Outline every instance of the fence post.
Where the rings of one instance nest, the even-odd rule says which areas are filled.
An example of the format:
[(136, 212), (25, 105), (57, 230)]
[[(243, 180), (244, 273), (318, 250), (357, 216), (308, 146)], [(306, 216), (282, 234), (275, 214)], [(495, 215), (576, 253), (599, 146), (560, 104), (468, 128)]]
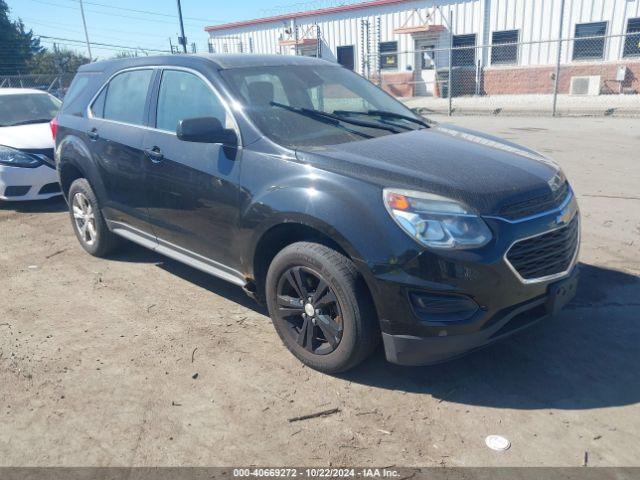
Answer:
[(59, 78), (60, 77), (55, 77), (57, 78), (54, 78), (52, 82), (49, 85), (47, 89), (47, 92), (50, 92), (52, 88), (55, 83)]
[(554, 84), (553, 99), (552, 115), (554, 118), (557, 114), (557, 100), (559, 84), (559, 80), (561, 63), (562, 47), (563, 25), (565, 6), (565, 0), (562, 0), (560, 6), (561, 10), (560, 17), (560, 22), (558, 42), (558, 48), (557, 59), (556, 63)]
[(449, 58), (448, 81), (448, 116), (452, 116), (452, 69), (453, 63), (452, 59), (453, 49), (453, 13), (451, 10), (449, 13), (449, 30), (450, 34), (449, 51)]

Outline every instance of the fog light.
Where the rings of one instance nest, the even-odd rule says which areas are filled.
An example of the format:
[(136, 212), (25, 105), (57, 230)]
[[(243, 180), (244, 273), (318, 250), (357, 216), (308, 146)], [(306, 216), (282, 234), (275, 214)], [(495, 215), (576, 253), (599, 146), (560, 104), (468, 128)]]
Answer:
[(471, 298), (463, 295), (453, 294), (446, 294), (419, 292), (411, 292), (409, 295), (411, 303), (415, 313), (422, 321), (429, 322), (461, 322), (469, 319), (480, 309), (479, 305)]

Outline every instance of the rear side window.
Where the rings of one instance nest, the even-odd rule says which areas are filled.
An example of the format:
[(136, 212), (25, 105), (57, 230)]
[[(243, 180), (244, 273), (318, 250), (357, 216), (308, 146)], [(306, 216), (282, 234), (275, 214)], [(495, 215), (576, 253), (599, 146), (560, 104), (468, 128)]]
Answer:
[(82, 116), (84, 110), (88, 101), (87, 96), (88, 88), (92, 80), (93, 80), (98, 76), (95, 74), (77, 74), (74, 78), (64, 98), (63, 105), (61, 109), (61, 113), (71, 115)]
[(95, 100), (92, 106), (92, 112), (94, 116), (106, 119), (136, 125), (144, 125), (145, 107), (148, 91), (153, 71), (154, 70), (138, 70), (121, 73), (114, 77)]
[(165, 70), (163, 74), (158, 98), (156, 128), (171, 132), (176, 132), (179, 121), (189, 118), (208, 117), (215, 117), (224, 125), (229, 125), (225, 109), (221, 102), (208, 85), (201, 79), (195, 75), (183, 71)]

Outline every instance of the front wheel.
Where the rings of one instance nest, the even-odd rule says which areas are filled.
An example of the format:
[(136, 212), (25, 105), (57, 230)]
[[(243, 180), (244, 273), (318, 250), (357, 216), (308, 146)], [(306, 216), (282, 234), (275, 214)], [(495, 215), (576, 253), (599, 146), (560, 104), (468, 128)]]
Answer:
[(377, 320), (368, 291), (353, 262), (339, 252), (320, 244), (305, 242), (298, 242), (283, 249), (273, 260), (267, 273), (266, 286), (267, 305), (276, 330), (285, 345), (303, 363), (317, 370), (328, 373), (336, 373), (350, 369), (370, 355), (379, 341)]

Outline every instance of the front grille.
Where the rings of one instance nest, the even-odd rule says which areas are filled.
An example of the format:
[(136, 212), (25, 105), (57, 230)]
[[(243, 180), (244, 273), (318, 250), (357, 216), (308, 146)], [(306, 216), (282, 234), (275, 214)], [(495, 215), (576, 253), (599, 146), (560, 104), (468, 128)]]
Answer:
[(506, 259), (524, 280), (533, 280), (567, 271), (570, 267), (578, 246), (579, 236), (579, 216), (575, 215), (573, 219), (566, 226), (538, 236), (516, 242), (509, 250)]
[(558, 208), (565, 200), (569, 192), (569, 184), (566, 182), (554, 192), (550, 192), (544, 195), (527, 200), (508, 205), (499, 210), (497, 215), (508, 220), (515, 220)]

